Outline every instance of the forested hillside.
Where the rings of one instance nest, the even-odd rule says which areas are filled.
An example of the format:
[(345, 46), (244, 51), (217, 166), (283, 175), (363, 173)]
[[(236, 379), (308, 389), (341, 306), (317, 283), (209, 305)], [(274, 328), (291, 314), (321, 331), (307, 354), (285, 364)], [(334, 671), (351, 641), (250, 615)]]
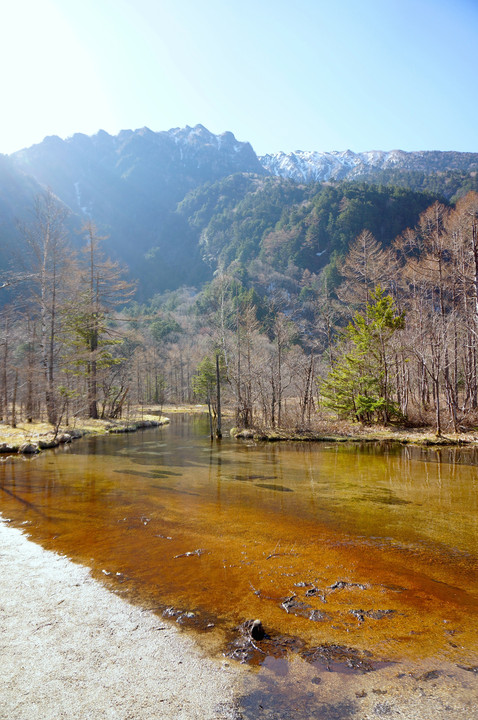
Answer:
[[(387, 184), (396, 168), (382, 185), (359, 181), (306, 183), (266, 173), (248, 143), (239, 143), (230, 132), (216, 137), (200, 126), (158, 134), (146, 129), (113, 137), (101, 132), (93, 138), (78, 135), (66, 142), (53, 137), (13, 158), (0, 158), (1, 267), (0, 416), (13, 425), (18, 417), (47, 418), (53, 423), (78, 414), (118, 417), (133, 403), (207, 401), (214, 413), (220, 379), (223, 399), (242, 426), (310, 428), (329, 413), (354, 422), (434, 423), (438, 431), (473, 424), (478, 404), (476, 309), (478, 194), (470, 192), (455, 202), (431, 191), (438, 174), (413, 175), (415, 188)], [(459, 197), (475, 182), (473, 172), (457, 170), (440, 170), (440, 177)]]
[(184, 218), (196, 235), (203, 259), (214, 268), (226, 268), (232, 263), (244, 270), (254, 273), (254, 261), (270, 264), (272, 270), (283, 272), (307, 270), (315, 273), (344, 254), (351, 243), (363, 229), (370, 230), (380, 242), (388, 246), (394, 238), (417, 221), (419, 214), (435, 199), (433, 195), (413, 192), (402, 188), (377, 187), (362, 183), (297, 185), (291, 181), (274, 178), (240, 177), (234, 176), (209, 187), (202, 187), (188, 195), (178, 207), (177, 213)]
[[(144, 300), (158, 292), (187, 285), (198, 287), (213, 274), (217, 262), (228, 264), (236, 258), (246, 267), (254, 257), (279, 262), (282, 270), (288, 252), (297, 266), (315, 271), (330, 261), (334, 253), (342, 253), (361, 226), (360, 211), (367, 227), (386, 244), (417, 217), (412, 214), (423, 209), (422, 199), (414, 200), (408, 189), (449, 202), (476, 188), (477, 156), (471, 153), (350, 153), (304, 153), (258, 158), (249, 143), (238, 141), (230, 131), (217, 136), (200, 125), (155, 133), (147, 128), (121, 131), (116, 137), (102, 131), (91, 137), (78, 133), (65, 140), (51, 135), (41, 143), (1, 159), (0, 176), (1, 225), (3, 248), (14, 248), (22, 238), (18, 225), (31, 219), (30, 208), (38, 191), (50, 189), (67, 209), (73, 245), (80, 246), (78, 232), (85, 221), (94, 221), (104, 238), (105, 252), (128, 266), (131, 277), (138, 280), (138, 294)], [(386, 207), (387, 192), (363, 200), (377, 210), (373, 220), (373, 209), (357, 210), (362, 198), (353, 194), (353, 183), (389, 187), (391, 205)], [(13, 253), (5, 252), (2, 265), (14, 264)], [(338, 207), (339, 198), (347, 196), (348, 209)], [(396, 187), (404, 188), (402, 197)]]

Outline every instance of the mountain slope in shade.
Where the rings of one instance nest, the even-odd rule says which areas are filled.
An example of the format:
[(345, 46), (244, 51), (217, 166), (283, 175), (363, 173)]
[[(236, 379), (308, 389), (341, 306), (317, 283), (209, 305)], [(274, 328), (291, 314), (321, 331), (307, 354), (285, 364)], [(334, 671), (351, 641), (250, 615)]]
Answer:
[(0, 269), (4, 274), (19, 268), (21, 264), (21, 256), (18, 251), (19, 223), (31, 220), (33, 216), (33, 210), (36, 196), (43, 191), (42, 186), (32, 177), (18, 170), (11, 158), (5, 155), (0, 155)]
[(200, 124), (195, 127), (178, 128), (165, 132), (153, 132), (147, 128), (121, 131), (116, 137), (102, 131), (91, 137), (78, 133), (65, 141), (53, 135), (36, 145), (13, 154), (11, 160), (16, 168), (52, 190), (71, 210), (85, 220), (93, 218), (101, 233), (110, 236), (104, 245), (107, 252), (127, 263), (133, 275), (144, 277), (151, 275), (151, 284), (162, 287), (174, 287), (183, 283), (199, 283), (209, 272), (201, 260), (197, 246), (191, 245), (189, 236), (179, 228), (173, 214), (176, 206), (189, 191), (207, 182), (212, 182), (238, 172), (266, 174), (250, 144), (238, 141), (230, 131), (215, 136)]
[[(76, 134), (65, 140), (52, 135), (40, 143), (9, 156), (0, 157), (0, 271), (11, 265), (19, 235), (15, 220), (28, 221), (35, 194), (49, 187), (71, 211), (72, 241), (79, 244), (77, 231), (85, 220), (93, 219), (100, 234), (108, 236), (104, 243), (105, 253), (129, 265), (132, 277), (139, 278), (142, 297), (184, 285), (198, 286), (213, 274), (216, 262), (248, 261), (260, 248), (265, 230), (273, 232), (277, 223), (286, 224), (288, 233), (295, 237), (296, 223), (283, 220), (291, 213), (302, 214), (300, 204), (320, 191), (309, 183), (358, 180), (385, 186), (398, 185), (448, 198), (469, 189), (478, 189), (478, 154), (447, 152), (313, 152), (279, 153), (258, 158), (250, 144), (238, 141), (230, 131), (216, 136), (201, 125), (155, 132), (148, 129), (124, 130), (114, 137), (101, 130), (95, 136)], [(322, 255), (323, 247), (342, 252), (351, 233), (341, 233), (340, 248), (335, 248), (334, 232), (323, 237), (326, 223), (318, 209), (320, 229), (313, 217), (304, 219), (310, 226), (301, 242), (308, 248), (316, 229), (322, 239), (320, 247), (313, 255), (311, 269), (326, 261), (329, 255)], [(306, 255), (295, 247), (284, 244), (302, 263)], [(395, 227), (392, 217), (384, 226)], [(272, 237), (278, 248), (278, 234)]]

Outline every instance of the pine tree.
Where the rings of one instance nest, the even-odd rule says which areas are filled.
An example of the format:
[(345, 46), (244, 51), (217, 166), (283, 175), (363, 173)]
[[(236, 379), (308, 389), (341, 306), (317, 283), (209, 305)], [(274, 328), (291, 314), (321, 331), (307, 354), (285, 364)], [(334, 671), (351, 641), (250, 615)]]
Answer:
[(388, 422), (392, 417), (400, 414), (396, 405), (392, 399), (389, 365), (390, 342), (396, 331), (404, 328), (404, 313), (398, 313), (392, 297), (385, 294), (381, 287), (377, 286), (371, 294), (371, 301), (367, 305), (364, 313), (356, 313), (353, 320), (346, 328), (342, 341), (342, 351), (327, 377), (321, 384), (320, 389), (322, 404), (336, 411), (341, 417), (356, 419), (363, 422), (378, 420)]
[(220, 401), (221, 383), (227, 379), (227, 372), (222, 352), (216, 350), (213, 357), (206, 355), (198, 365), (196, 373), (192, 379), (192, 384), (193, 390), (197, 397), (207, 402), (210, 428), (210, 435), (212, 439), (214, 435), (213, 425), (216, 425), (216, 435), (218, 438), (222, 436), (221, 429), (221, 416)]

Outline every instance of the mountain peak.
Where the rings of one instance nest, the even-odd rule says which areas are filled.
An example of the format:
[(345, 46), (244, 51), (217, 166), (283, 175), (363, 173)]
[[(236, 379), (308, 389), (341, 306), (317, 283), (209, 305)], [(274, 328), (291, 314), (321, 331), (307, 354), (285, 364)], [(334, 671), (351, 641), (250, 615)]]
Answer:
[(427, 174), (449, 170), (468, 172), (478, 169), (478, 154), (472, 153), (444, 152), (433, 151), (407, 152), (401, 150), (383, 151), (370, 151), (355, 153), (349, 149), (344, 151), (297, 151), (288, 153), (280, 152), (263, 156), (259, 158), (264, 168), (272, 174), (291, 179), (302, 183), (336, 181), (353, 179), (372, 176), (383, 171), (392, 170), (419, 172)]

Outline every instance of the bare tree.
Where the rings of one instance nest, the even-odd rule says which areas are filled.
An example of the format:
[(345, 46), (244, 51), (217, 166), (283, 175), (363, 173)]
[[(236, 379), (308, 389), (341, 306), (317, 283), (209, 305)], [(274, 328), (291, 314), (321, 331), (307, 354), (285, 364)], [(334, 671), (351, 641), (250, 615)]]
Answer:
[(69, 212), (50, 190), (36, 197), (34, 209), (34, 217), (31, 223), (22, 227), (22, 232), (27, 244), (30, 273), (33, 305), (33, 312), (38, 311), (40, 328), (39, 341), (42, 371), (45, 385), (45, 401), (48, 421), (55, 425), (57, 417), (57, 405), (55, 393), (55, 381), (56, 347), (60, 296), (62, 284), (65, 279), (64, 269), (67, 262), (67, 234), (65, 222)]
[(113, 346), (121, 341), (121, 333), (108, 324), (108, 316), (112, 309), (127, 302), (134, 291), (134, 284), (124, 279), (125, 272), (116, 262), (104, 257), (100, 247), (103, 237), (99, 236), (95, 224), (90, 221), (84, 227), (86, 242), (79, 277), (80, 282), (77, 295), (72, 301), (68, 309), (68, 324), (73, 352), (72, 362), (78, 366), (83, 367), (86, 378), (88, 415), (92, 418), (98, 418), (98, 372), (112, 366), (118, 360), (111, 351)]
[(337, 290), (337, 294), (340, 300), (348, 305), (365, 307), (370, 299), (370, 292), (379, 284), (386, 290), (389, 286), (388, 281), (390, 277), (389, 270), (389, 260), (380, 242), (376, 240), (372, 233), (368, 230), (363, 230), (350, 246), (349, 251), (339, 269), (344, 280)]

